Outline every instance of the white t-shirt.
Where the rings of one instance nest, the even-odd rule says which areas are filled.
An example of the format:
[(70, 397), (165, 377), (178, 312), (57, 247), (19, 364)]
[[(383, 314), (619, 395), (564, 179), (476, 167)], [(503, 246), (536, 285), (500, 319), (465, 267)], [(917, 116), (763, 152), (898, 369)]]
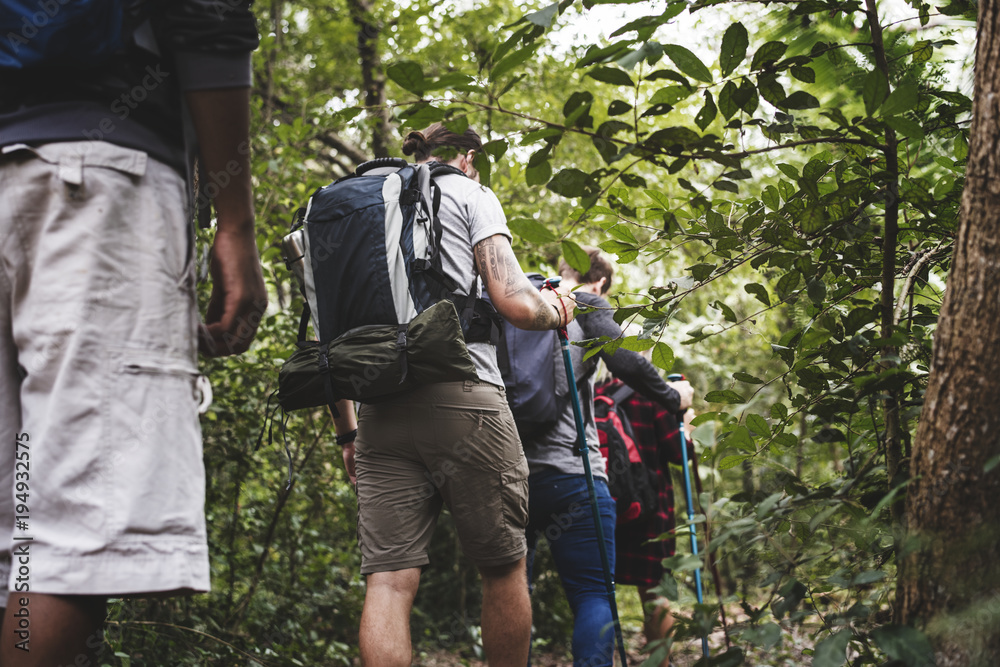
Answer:
[[(442, 237), (440, 253), (444, 273), (455, 280), (463, 293), (468, 290), (476, 275), (472, 249), (481, 241), (496, 234), (512, 239), (501, 204), (495, 194), (488, 188), (467, 177), (456, 174), (442, 174), (435, 179), (441, 190), (441, 199), (438, 216), (442, 227)], [(503, 382), (497, 364), (495, 347), (488, 342), (468, 343), (468, 348), (480, 379), (501, 386)], [(477, 296), (481, 296), (481, 282), (476, 281)]]

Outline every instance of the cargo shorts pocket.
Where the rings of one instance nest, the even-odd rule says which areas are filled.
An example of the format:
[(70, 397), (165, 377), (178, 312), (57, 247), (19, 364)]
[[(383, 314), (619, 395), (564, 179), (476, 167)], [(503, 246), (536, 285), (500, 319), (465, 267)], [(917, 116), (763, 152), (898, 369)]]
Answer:
[(145, 352), (128, 350), (112, 352), (110, 396), (106, 408), (109, 430), (107, 461), (116, 501), (113, 506), (114, 526), (127, 540), (130, 534), (137, 539), (151, 535), (164, 538), (197, 537), (204, 533), (204, 471), (198, 409), (200, 403), (198, 372), (192, 360), (162, 351)]
[(514, 538), (515, 545), (522, 540), (526, 530), (528, 518), (528, 465), (526, 460), (523, 456), (519, 462), (501, 473), (501, 497), (505, 531)]

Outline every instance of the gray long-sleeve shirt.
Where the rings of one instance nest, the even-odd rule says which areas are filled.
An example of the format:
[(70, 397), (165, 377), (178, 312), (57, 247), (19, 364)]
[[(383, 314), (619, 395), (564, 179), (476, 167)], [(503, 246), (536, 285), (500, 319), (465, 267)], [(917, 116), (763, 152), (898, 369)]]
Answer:
[[(598, 357), (604, 360), (612, 374), (643, 395), (655, 401), (671, 412), (680, 411), (680, 395), (662, 379), (652, 364), (639, 354), (620, 348), (612, 355), (602, 352), (584, 362), (585, 349), (577, 346), (570, 346), (586, 426), (585, 430), (592, 470), (595, 477), (606, 478), (605, 467), (600, 453), (592, 406), (594, 395), (594, 372)], [(552, 468), (568, 474), (584, 474), (583, 460), (576, 452), (578, 437), (572, 404), (568, 400), (557, 422), (551, 429), (522, 442), (531, 473)], [(596, 308), (590, 312), (580, 314), (568, 329), (570, 340), (577, 341), (607, 336), (615, 339), (622, 334), (620, 326), (614, 321), (612, 308), (605, 299), (585, 292), (575, 294), (579, 303)], [(556, 382), (558, 386), (567, 386), (567, 381), (561, 352), (554, 350), (560, 356), (556, 364)]]

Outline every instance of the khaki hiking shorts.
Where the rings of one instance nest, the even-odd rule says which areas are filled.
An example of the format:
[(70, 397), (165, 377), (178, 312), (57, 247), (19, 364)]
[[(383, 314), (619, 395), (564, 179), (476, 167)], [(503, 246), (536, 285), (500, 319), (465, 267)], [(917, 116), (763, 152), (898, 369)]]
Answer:
[(457, 382), (428, 385), (390, 402), (360, 407), (356, 462), (359, 509), (358, 530), (363, 574), (421, 567), (429, 562), (428, 549), (442, 503), (450, 509), (464, 553), (479, 567), (506, 565), (526, 556), (527, 488), (528, 467), (502, 387), (483, 382)]
[(204, 510), (204, 474), (198, 414), (195, 284), (184, 179), (173, 169), (137, 151), (102, 142), (69, 142), (0, 149), (0, 528), (0, 551), (11, 592), (110, 595), (210, 588)]

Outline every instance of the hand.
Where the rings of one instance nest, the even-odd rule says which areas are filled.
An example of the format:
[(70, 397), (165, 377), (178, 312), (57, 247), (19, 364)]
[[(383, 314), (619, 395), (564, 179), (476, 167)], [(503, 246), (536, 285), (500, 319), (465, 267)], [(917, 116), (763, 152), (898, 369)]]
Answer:
[(357, 481), (355, 463), (355, 446), (354, 441), (343, 446), (342, 447), (342, 454), (346, 470), (352, 486), (356, 489)]
[(206, 356), (223, 356), (243, 353), (248, 349), (267, 306), (267, 295), (264, 283), (252, 225), (245, 225), (239, 228), (219, 226), (212, 249), (210, 269), (213, 284), (204, 324), (199, 329), (199, 349)]
[(693, 434), (693, 429), (691, 423), (696, 415), (695, 410), (688, 408), (684, 414), (683, 426), (687, 440), (691, 442)]
[(687, 380), (681, 380), (667, 383), (677, 391), (680, 397), (680, 410), (685, 411), (692, 405), (694, 389)]
[(574, 319), (575, 315), (576, 302), (571, 296), (567, 296), (565, 292), (561, 292), (557, 289), (542, 289), (539, 293), (542, 298), (550, 308), (554, 307), (556, 312), (559, 314), (558, 323), (555, 328), (560, 328), (566, 326)]

